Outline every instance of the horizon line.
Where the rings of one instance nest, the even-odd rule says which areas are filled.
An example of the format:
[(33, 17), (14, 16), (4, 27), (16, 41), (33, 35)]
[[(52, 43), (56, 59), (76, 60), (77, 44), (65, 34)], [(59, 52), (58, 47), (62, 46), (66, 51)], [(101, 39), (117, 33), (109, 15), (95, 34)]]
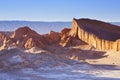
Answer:
[[(19, 21), (30, 22), (72, 22), (72, 21), (74, 18), (70, 19), (72, 20), (31, 20), (19, 19), (0, 19), (0, 21), (16, 21), (21, 22)], [(101, 21), (106, 22), (120, 22), (120, 21), (111, 21), (103, 20), (94, 18), (90, 18), (84, 17), (85, 18), (80, 17), (82, 18), (75, 18), (76, 19), (89, 19)]]
[(46, 21), (42, 20), (44, 21), (40, 20), (41, 21), (35, 20), (0, 20), (1, 21), (16, 21), (21, 22), (19, 21), (30, 22), (73, 22), (71, 21)]
[[(0, 21), (8, 21), (8, 22), (12, 22), (12, 21), (15, 22), (16, 21), (16, 22), (72, 22), (72, 21), (49, 21), (49, 20), (48, 21), (42, 21), (41, 19), (40, 21), (37, 20), (34, 20), (32, 21), (32, 20), (0, 20)], [(120, 21), (104, 21), (104, 22), (110, 22), (111, 23), (111, 22), (120, 22)], [(101, 20), (98, 20), (98, 21), (101, 21)], [(103, 21), (103, 20), (102, 21)]]

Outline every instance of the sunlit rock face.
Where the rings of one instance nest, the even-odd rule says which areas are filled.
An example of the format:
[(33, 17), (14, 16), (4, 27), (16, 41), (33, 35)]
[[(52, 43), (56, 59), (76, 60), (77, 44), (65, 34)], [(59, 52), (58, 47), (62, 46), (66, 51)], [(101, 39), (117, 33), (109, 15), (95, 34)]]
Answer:
[(105, 22), (95, 20), (87, 19), (75, 19), (74, 17), (72, 24), (72, 28), (69, 34), (69, 35), (74, 37), (77, 36), (78, 36), (78, 38), (87, 43), (94, 46), (96, 48), (102, 50), (111, 50), (120, 51), (120, 27), (115, 25), (110, 24)]
[(71, 36), (70, 33), (71, 29), (67, 28), (64, 28), (61, 32), (61, 40), (59, 44), (64, 47), (72, 46), (76, 46), (79, 45), (84, 44), (84, 42), (80, 40), (77, 36)]
[(112, 24), (100, 21), (88, 19), (76, 19), (74, 18), (72, 22), (72, 28), (70, 29), (68, 28), (64, 28), (61, 32), (62, 33), (51, 31), (50, 33), (43, 35), (38, 34), (38, 33), (26, 26), (19, 28), (13, 32), (9, 35), (9, 33), (7, 33), (7, 35), (3, 33), (0, 33), (0, 50), (2, 50), (9, 47), (14, 46), (18, 46), (16, 47), (22, 48), (29, 49), (33, 47), (43, 48), (47, 48), (45, 47), (52, 44), (59, 45), (57, 46), (61, 45), (62, 47), (73, 46), (84, 44), (86, 44), (86, 43), (93, 46), (98, 49), (103, 50), (111, 50), (120, 51), (120, 39), (119, 41), (120, 35), (120, 26), (112, 25)]
[(25, 26), (25, 27), (18, 28), (13, 34), (12, 37), (13, 42), (15, 42), (18, 47), (29, 48), (35, 47), (44, 48), (46, 43), (45, 39), (42, 37), (43, 36), (34, 31), (29, 28), (30, 27)]
[(47, 45), (54, 44), (58, 45), (60, 41), (61, 36), (62, 35), (58, 32), (51, 31), (47, 34), (42, 35), (37, 33), (37, 32), (31, 29), (27, 26), (23, 26), (25, 27), (21, 27), (17, 29), (13, 32), (9, 33), (11, 32), (5, 32), (7, 33), (3, 32), (0, 32), (0, 50), (3, 50), (9, 47), (18, 47), (24, 49), (29, 49), (34, 47), (41, 48), (46, 48)]
[(0, 32), (0, 50), (2, 50), (6, 48), (7, 48), (7, 41), (9, 38), (2, 32)]

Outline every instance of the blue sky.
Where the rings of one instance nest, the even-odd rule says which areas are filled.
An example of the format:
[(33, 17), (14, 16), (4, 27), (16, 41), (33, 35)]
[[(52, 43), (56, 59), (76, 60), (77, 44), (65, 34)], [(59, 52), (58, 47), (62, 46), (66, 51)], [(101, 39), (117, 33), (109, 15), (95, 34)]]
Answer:
[(106, 21), (120, 21), (120, 0), (0, 0), (0, 20), (20, 20), (37, 21), (70, 21), (74, 18), (72, 17), (79, 18), (88, 18), (101, 20)]

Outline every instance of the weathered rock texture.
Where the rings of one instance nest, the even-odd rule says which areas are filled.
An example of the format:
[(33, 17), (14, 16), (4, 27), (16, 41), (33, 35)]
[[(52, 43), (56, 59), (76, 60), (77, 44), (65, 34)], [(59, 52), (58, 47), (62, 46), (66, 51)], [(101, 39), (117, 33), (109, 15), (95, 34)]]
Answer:
[(48, 45), (49, 44), (55, 44), (60, 42), (61, 35), (60, 37), (61, 34), (58, 32), (51, 31), (47, 34), (43, 35)]
[(7, 45), (9, 38), (5, 33), (8, 33), (6, 32), (0, 32), (0, 50), (2, 50), (8, 47), (7, 46)]
[(18, 28), (13, 34), (12, 37), (12, 41), (15, 42), (15, 43), (17, 46), (23, 48), (21, 47), (26, 48), (30, 48), (35, 47), (44, 48), (46, 43), (45, 39), (42, 37), (43, 36), (39, 34), (29, 28), (30, 27), (25, 26), (25, 27)]
[(26, 26), (24, 27), (18, 28), (15, 32), (9, 33), (8, 32), (4, 34), (3, 32), (0, 32), (0, 48), (4, 49), (12, 46), (16, 46), (20, 48), (30, 48), (35, 47), (42, 48), (46, 48), (47, 46), (52, 44), (59, 45), (59, 44), (64, 47), (67, 46), (74, 46), (83, 44), (88, 43), (88, 44), (93, 46), (98, 49), (103, 50), (111, 50), (120, 51), (120, 26), (118, 26), (107, 23), (101, 21), (86, 19), (73, 19), (72, 28), (70, 29), (66, 28), (61, 31), (61, 33), (56, 32), (52, 31), (50, 33), (43, 35), (38, 34), (38, 33)]
[(71, 29), (67, 28), (64, 28), (61, 32), (61, 40), (59, 44), (64, 47), (73, 46), (84, 44), (84, 42), (79, 39), (78, 36), (71, 36), (70, 33)]
[(47, 45), (52, 44), (57, 44), (57, 46), (60, 41), (61, 36), (60, 33), (52, 31), (50, 33), (43, 35), (38, 34), (38, 33), (26, 26), (19, 28), (15, 31), (13, 32), (0, 32), (0, 50), (4, 50), (3, 49), (16, 46), (20, 48), (30, 48), (34, 47), (41, 48), (45, 48)]
[(86, 19), (73, 19), (72, 26), (72, 28), (69, 34), (71, 36), (78, 36), (78, 38), (87, 43), (94, 46), (96, 48), (102, 50), (111, 50), (120, 51), (120, 26), (118, 26), (107, 23), (101, 21)]

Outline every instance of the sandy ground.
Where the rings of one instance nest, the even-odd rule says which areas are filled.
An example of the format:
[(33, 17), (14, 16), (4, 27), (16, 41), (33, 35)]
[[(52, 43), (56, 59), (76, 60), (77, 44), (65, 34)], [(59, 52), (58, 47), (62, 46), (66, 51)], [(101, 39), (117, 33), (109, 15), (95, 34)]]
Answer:
[[(104, 55), (105, 57), (99, 59), (87, 59), (86, 61), (91, 64), (98, 64), (111, 65), (115, 65), (120, 66), (120, 52), (110, 51), (106, 51), (106, 53)], [(105, 56), (105, 55), (106, 55), (107, 56)]]
[[(94, 64), (105, 65), (113, 65), (120, 66), (120, 50), (119, 52), (115, 51), (110, 50), (112, 51), (103, 51), (95, 49), (93, 48), (92, 50), (91, 46), (85, 45), (82, 46), (78, 46), (72, 47), (73, 51), (72, 49), (72, 54), (73, 56), (71, 57), (75, 57), (74, 56), (78, 59), (75, 60), (81, 61), (82, 60), (90, 64)], [(74, 59), (76, 58), (72, 58)]]
[(39, 68), (30, 68), (14, 69), (4, 70), (0, 70), (0, 80), (120, 80), (120, 68), (118, 68), (114, 66), (108, 66), (104, 65), (100, 66), (87, 64), (85, 63), (80, 63), (82, 64), (77, 64), (72, 66), (60, 67), (62, 66), (51, 68), (47, 67)]
[[(62, 49), (59, 48), (55, 50), (54, 48), (54, 55), (53, 53), (51, 54), (52, 50), (50, 47), (51, 51), (51, 52), (49, 52), (42, 50), (38, 51), (35, 53), (31, 54), (30, 52), (34, 52), (33, 48), (31, 51), (28, 50), (24, 52), (18, 49), (11, 49), (6, 51), (0, 52), (0, 60), (5, 63), (6, 63), (6, 67), (0, 68), (0, 80), (120, 80), (120, 52), (110, 51), (102, 51), (90, 49), (90, 47), (88, 46), (82, 46), (82, 48), (79, 46), (75, 47), (71, 47)], [(27, 60), (27, 64), (26, 62)], [(26, 53), (27, 52), (29, 53)], [(55, 53), (56, 52), (58, 53)], [(39, 53), (41, 54), (38, 54)], [(21, 63), (23, 64), (20, 64)]]

